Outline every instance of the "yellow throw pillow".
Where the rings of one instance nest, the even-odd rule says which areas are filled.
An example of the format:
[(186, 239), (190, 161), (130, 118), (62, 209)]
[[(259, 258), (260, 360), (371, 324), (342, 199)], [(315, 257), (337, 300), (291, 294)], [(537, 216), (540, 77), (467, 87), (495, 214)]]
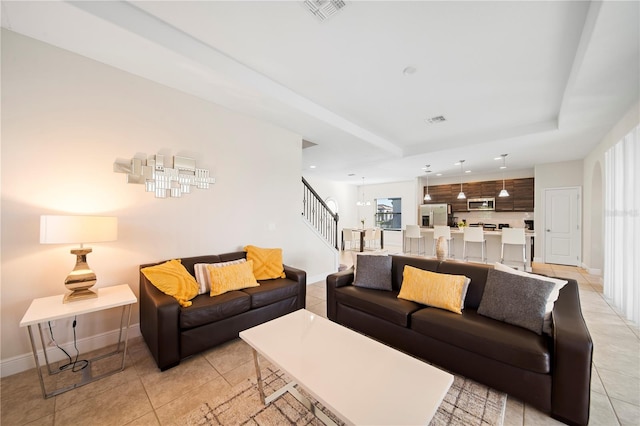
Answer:
[(179, 259), (174, 259), (161, 264), (144, 268), (140, 270), (152, 284), (164, 293), (174, 297), (182, 307), (189, 307), (192, 303), (190, 300), (197, 296), (199, 287), (195, 279), (184, 267)]
[(400, 292), (397, 297), (404, 299), (439, 308), (448, 310), (455, 313), (461, 314), (468, 285), (470, 281), (467, 277), (460, 275), (441, 274), (427, 271), (406, 265), (403, 271), (403, 280)]
[(244, 246), (244, 249), (247, 253), (247, 260), (251, 260), (254, 262), (253, 271), (256, 280), (261, 280), (280, 278), (285, 278), (282, 256), (282, 249), (278, 248), (260, 248), (252, 245)]
[(211, 288), (210, 296), (213, 297), (227, 292), (233, 290), (260, 286), (256, 280), (253, 273), (253, 261), (249, 260), (247, 262), (220, 267), (216, 267), (207, 265), (210, 274)]

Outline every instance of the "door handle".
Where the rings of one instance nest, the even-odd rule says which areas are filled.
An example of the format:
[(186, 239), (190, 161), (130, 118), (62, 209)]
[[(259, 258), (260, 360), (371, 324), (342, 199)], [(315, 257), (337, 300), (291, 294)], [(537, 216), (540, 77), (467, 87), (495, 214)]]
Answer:
[(551, 232), (551, 230), (550, 229), (546, 229), (546, 232)]

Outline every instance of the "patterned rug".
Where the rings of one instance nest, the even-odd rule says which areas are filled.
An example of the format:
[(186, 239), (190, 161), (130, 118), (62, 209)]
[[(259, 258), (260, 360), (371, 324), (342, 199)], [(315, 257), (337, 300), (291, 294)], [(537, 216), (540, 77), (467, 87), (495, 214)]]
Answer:
[[(321, 421), (302, 404), (289, 393), (284, 394), (265, 407), (261, 402), (255, 380), (248, 379), (230, 392), (202, 405), (176, 422), (176, 424), (205, 426), (214, 425), (262, 425), (323, 425)], [(454, 375), (454, 382), (430, 424), (434, 426), (466, 426), (471, 425), (486, 426), (503, 424), (507, 395), (470, 380)], [(290, 381), (281, 371), (266, 368), (263, 375), (265, 394), (269, 395)], [(297, 387), (299, 391), (335, 422), (339, 425), (343, 424), (340, 420), (301, 389)]]

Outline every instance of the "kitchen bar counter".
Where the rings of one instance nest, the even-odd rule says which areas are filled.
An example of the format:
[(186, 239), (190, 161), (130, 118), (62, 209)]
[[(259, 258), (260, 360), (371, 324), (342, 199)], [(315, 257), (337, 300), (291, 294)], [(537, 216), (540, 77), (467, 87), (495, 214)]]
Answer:
[[(484, 234), (486, 241), (485, 255), (488, 263), (499, 262), (501, 253), (501, 238), (502, 234), (501, 230), (489, 231), (485, 229)], [(450, 252), (453, 259), (462, 260), (463, 246), (463, 230), (451, 227), (451, 231)], [(522, 251), (519, 246), (511, 245), (505, 245), (505, 264), (512, 266), (522, 266)], [(424, 252), (425, 256), (435, 256), (433, 237), (433, 228), (421, 227), (421, 234), (423, 237), (424, 250), (420, 250), (420, 254)], [(526, 231), (525, 236), (527, 241), (526, 248), (526, 262), (525, 269), (531, 271), (531, 262), (534, 249), (534, 239), (536, 235), (534, 231)], [(467, 253), (469, 261), (481, 261), (481, 248), (479, 243), (468, 243), (467, 248)], [(418, 253), (416, 240), (412, 242), (412, 254)], [(405, 252), (409, 253), (408, 246), (409, 242), (407, 239)]]

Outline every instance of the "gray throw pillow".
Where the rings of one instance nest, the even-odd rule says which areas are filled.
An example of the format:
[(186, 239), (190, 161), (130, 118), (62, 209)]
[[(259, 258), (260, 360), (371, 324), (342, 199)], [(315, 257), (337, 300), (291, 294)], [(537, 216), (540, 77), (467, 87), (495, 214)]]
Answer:
[(359, 256), (358, 259), (357, 270), (355, 278), (354, 286), (373, 289), (390, 291), (392, 290), (391, 269), (392, 260), (391, 256)]
[(542, 333), (543, 323), (548, 296), (555, 287), (552, 282), (511, 274), (493, 269), (488, 271), (487, 281), (480, 304), (477, 310), (478, 314), (528, 329), (538, 334)]

